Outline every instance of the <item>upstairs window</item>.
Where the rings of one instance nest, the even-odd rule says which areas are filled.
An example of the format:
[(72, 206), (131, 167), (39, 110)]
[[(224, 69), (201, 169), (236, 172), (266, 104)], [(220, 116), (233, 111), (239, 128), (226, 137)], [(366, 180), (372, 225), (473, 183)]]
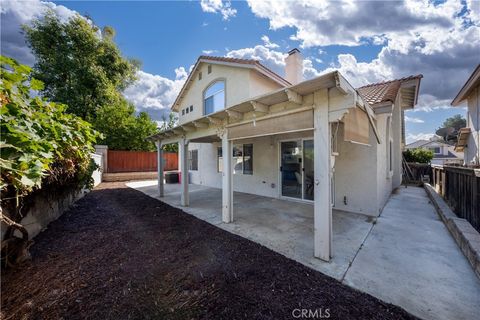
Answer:
[(207, 88), (204, 93), (204, 114), (207, 115), (221, 110), (225, 108), (225, 81), (216, 81)]

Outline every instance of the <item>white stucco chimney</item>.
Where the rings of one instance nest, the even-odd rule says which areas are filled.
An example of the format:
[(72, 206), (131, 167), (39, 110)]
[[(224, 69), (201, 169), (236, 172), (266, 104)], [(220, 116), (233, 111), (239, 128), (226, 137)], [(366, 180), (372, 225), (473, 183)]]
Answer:
[(288, 52), (288, 56), (285, 59), (285, 79), (292, 84), (296, 84), (303, 81), (303, 58), (300, 52), (296, 47)]

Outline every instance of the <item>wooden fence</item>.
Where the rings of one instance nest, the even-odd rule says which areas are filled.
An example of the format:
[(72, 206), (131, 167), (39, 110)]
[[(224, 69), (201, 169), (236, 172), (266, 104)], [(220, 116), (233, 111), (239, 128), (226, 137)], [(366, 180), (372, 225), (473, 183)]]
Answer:
[[(142, 172), (157, 171), (157, 152), (131, 151), (124, 151), (108, 150), (107, 161), (107, 173), (124, 172)], [(163, 152), (164, 162), (164, 170), (178, 170), (178, 157), (177, 153)]]
[(476, 230), (480, 232), (480, 169), (475, 169), (456, 166), (450, 166), (432, 165), (433, 175), (433, 183), (436, 190), (442, 196), (458, 217), (467, 219)]
[(432, 168), (430, 164), (416, 163), (412, 163), (403, 163), (403, 179), (405, 183), (431, 182), (432, 172)]

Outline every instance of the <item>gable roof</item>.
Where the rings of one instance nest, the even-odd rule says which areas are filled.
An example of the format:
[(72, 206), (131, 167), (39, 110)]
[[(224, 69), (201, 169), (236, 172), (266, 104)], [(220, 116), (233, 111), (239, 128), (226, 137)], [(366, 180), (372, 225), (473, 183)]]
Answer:
[(414, 148), (418, 148), (430, 142), (429, 140), (418, 140), (406, 145), (405, 144), (405, 148), (409, 149)]
[(188, 87), (193, 79), (193, 76), (199, 65), (202, 63), (218, 64), (237, 67), (249, 68), (254, 70), (264, 75), (270, 79), (274, 81), (283, 86), (288, 86), (292, 84), (279, 75), (259, 62), (258, 60), (252, 59), (245, 59), (213, 56), (201, 55), (197, 60), (188, 77), (181, 89), (174, 102), (171, 108), (173, 111), (183, 97)]
[(411, 99), (412, 108), (415, 105), (418, 99), (418, 95), (420, 80), (424, 76), (420, 74), (419, 75), (411, 76), (406, 77), (389, 81), (371, 84), (361, 87), (357, 89), (358, 92), (364, 100), (368, 102), (373, 107), (385, 104), (386, 103), (394, 103), (400, 89), (401, 89), (402, 85), (411, 82), (416, 82), (416, 88)]
[(480, 63), (460, 90), (457, 95), (451, 103), (452, 106), (457, 106), (463, 101), (468, 98), (469, 95), (472, 90), (476, 87), (480, 85)]

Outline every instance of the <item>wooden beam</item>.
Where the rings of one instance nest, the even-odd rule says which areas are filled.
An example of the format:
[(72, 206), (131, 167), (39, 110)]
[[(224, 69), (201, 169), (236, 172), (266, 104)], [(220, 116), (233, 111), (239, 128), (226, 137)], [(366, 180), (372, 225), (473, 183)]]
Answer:
[(296, 92), (290, 89), (285, 89), (285, 94), (286, 92), (289, 101), (291, 102), (299, 105), (302, 104), (303, 98), (303, 97)]
[(227, 113), (229, 117), (230, 118), (234, 120), (242, 120), (243, 118), (243, 113), (237, 111), (231, 110), (226, 110)]
[(224, 122), (221, 119), (209, 116), (210, 117), (207, 117), (208, 120), (211, 124), (216, 125), (220, 125)]
[(259, 102), (254, 101), (250, 101), (251, 104), (253, 108), (253, 111), (259, 113), (268, 113), (269, 111), (269, 106), (261, 103)]
[(183, 124), (182, 129), (188, 132), (194, 131), (197, 129), (193, 126), (188, 125), (184, 125)]
[(198, 128), (208, 128), (209, 125), (207, 123), (196, 121), (194, 121), (192, 122), (195, 127)]

